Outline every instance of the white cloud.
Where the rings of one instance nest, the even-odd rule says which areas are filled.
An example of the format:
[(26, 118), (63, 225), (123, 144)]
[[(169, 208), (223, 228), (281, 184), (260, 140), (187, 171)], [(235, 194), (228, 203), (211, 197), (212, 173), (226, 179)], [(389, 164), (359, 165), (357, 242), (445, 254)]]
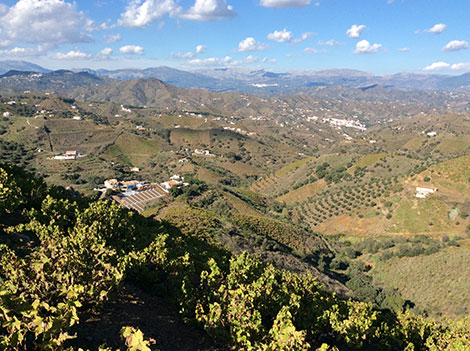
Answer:
[(297, 44), (311, 37), (311, 36), (315, 34), (311, 32), (306, 32), (301, 34), (300, 38), (295, 38), (294, 40), (292, 32), (285, 29), (281, 31), (276, 30), (273, 32), (268, 34), (268, 39), (274, 41), (281, 43), (288, 43)]
[(343, 44), (344, 43), (333, 40), (324, 41), (320, 40), (318, 43), (318, 45), (323, 46), (327, 46), (331, 47), (343, 45)]
[(120, 34), (109, 34), (111, 35), (106, 35), (105, 38), (106, 43), (108, 43), (108, 44), (120, 41), (122, 39)]
[(113, 51), (113, 49), (111, 48), (105, 48), (99, 52), (97, 56), (99, 58), (103, 59), (107, 59), (112, 55)]
[(52, 56), (54, 59), (61, 60), (80, 60), (89, 59), (93, 56), (92, 55), (78, 51), (73, 51), (73, 50), (66, 53), (56, 53)]
[(405, 47), (403, 48), (398, 49), (399, 51), (404, 52), (409, 52), (410, 50), (410, 48)]
[(38, 54), (38, 50), (33, 48), (15, 47), (7, 50), (0, 50), (0, 54), (4, 57), (9, 56), (14, 56), (12, 57), (19, 56), (23, 56), (21, 57), (28, 56), (34, 56)]
[(452, 70), (461, 70), (470, 71), (470, 62), (465, 62), (467, 63), (463, 63), (453, 64), (451, 67)]
[(302, 33), (300, 38), (293, 39), (292, 42), (292, 43), (296, 44), (306, 40), (311, 37), (314, 33), (310, 32), (304, 32), (306, 33)]
[(444, 69), (448, 68), (451, 66), (447, 63), (445, 62), (435, 62), (430, 65), (425, 67), (424, 70), (427, 71), (441, 70)]
[(249, 55), (245, 59), (241, 60), (233, 60), (233, 57), (228, 56), (221, 58), (211, 57), (213, 58), (200, 59), (196, 59), (188, 60), (186, 63), (191, 66), (214, 66), (221, 67), (232, 66), (236, 66), (255, 63), (259, 61), (259, 58), (255, 56)]
[(226, 0), (195, 0), (195, 4), (186, 12), (180, 15), (181, 18), (189, 20), (206, 21), (219, 20), (229, 18), (236, 16), (236, 14), (233, 10), (232, 6), (227, 6)]
[(309, 48), (309, 47), (304, 49), (304, 52), (308, 54), (312, 54), (323, 53), (327, 51), (324, 49), (320, 50), (313, 48)]
[(346, 35), (350, 38), (359, 38), (364, 30), (366, 29), (366, 26), (364, 25), (352, 25), (351, 28), (346, 31)]
[(171, 53), (171, 56), (175, 58), (183, 58), (185, 59), (192, 58), (206, 51), (207, 49), (207, 47), (202, 45), (197, 45), (194, 51), (192, 51), (184, 53)]
[(142, 46), (132, 45), (128, 45), (120, 48), (119, 51), (123, 54), (142, 54), (144, 53), (144, 49)]
[(24, 55), (26, 54), (28, 50), (27, 48), (16, 47), (9, 50), (4, 50), (3, 49), (2, 54), (4, 54), (12, 56), (20, 55)]
[(269, 33), (268, 35), (268, 39), (271, 40), (281, 43), (291, 42), (293, 37), (291, 31), (286, 31), (288, 30), (284, 29), (281, 31), (277, 31), (277, 30), (272, 33)]
[(261, 0), (259, 5), (272, 8), (299, 7), (304, 7), (309, 6), (312, 0)]
[(267, 47), (265, 44), (258, 42), (252, 37), (248, 37), (239, 43), (237, 51), (239, 52), (243, 52), (258, 51), (266, 49)]
[(197, 45), (196, 48), (195, 52), (197, 53), (195, 54), (199, 54), (202, 53), (207, 50), (207, 47), (203, 45)]
[(103, 48), (99, 53), (95, 54), (84, 53), (84, 52), (72, 50), (66, 53), (59, 52), (52, 55), (51, 56), (52, 59), (61, 60), (70, 60), (74, 61), (81, 60), (88, 60), (92, 59), (99, 60), (109, 60), (113, 52), (113, 48)]
[(376, 43), (372, 45), (366, 40), (362, 40), (357, 43), (356, 48), (353, 53), (356, 54), (369, 54), (378, 52), (382, 45)]
[(426, 31), (433, 34), (439, 34), (443, 32), (443, 31), (447, 29), (447, 25), (443, 24), (436, 24), (431, 28)]
[(461, 50), (468, 49), (469, 45), (470, 44), (466, 41), (452, 40), (454, 41), (450, 41), (446, 46), (441, 49), (444, 51), (457, 51)]
[(255, 56), (250, 55), (245, 58), (244, 63), (248, 64), (252, 64), (258, 62), (259, 58)]
[(174, 0), (132, 0), (126, 8), (125, 12), (121, 14), (121, 18), (117, 21), (119, 25), (130, 27), (144, 27), (156, 20), (160, 19), (166, 15), (175, 16), (181, 12), (181, 7), (176, 4)]
[(277, 61), (277, 59), (273, 58), (270, 59), (266, 57), (265, 56), (262, 60), (263, 63), (276, 63)]
[(187, 61), (188, 65), (201, 66), (225, 66), (231, 64), (233, 61), (232, 57), (228, 56), (227, 56), (223, 58), (217, 58), (211, 57), (213, 58), (199, 59), (195, 59)]
[(19, 0), (16, 4), (8, 8), (3, 5), (0, 11), (0, 42), (6, 45), (16, 42), (22, 42), (38, 44), (45, 46), (53, 47), (62, 44), (69, 43), (86, 42), (92, 40), (91, 36), (86, 32), (87, 28), (90, 24), (89, 20), (85, 19), (83, 13), (78, 11), (76, 7), (76, 3), (68, 3), (63, 0)]
[(7, 5), (0, 3), (0, 16), (2, 16), (7, 13), (9, 8), (8, 7)]

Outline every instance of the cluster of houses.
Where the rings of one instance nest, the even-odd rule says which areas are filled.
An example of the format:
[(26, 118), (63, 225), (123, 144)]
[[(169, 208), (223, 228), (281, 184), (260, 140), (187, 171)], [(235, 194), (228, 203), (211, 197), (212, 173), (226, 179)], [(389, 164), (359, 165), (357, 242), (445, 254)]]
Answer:
[(126, 193), (132, 193), (136, 191), (141, 191), (153, 187), (157, 187), (168, 193), (170, 189), (174, 186), (178, 186), (180, 185), (185, 186), (189, 184), (184, 183), (184, 178), (179, 175), (172, 175), (169, 180), (159, 184), (151, 183), (144, 181), (135, 180), (125, 181), (121, 181), (117, 179), (108, 179), (104, 181), (104, 189), (95, 189), (100, 191), (104, 191), (109, 189)]
[(173, 186), (181, 186), (179, 185), (185, 186), (189, 184), (185, 183), (184, 182), (184, 177), (181, 176), (176, 174), (170, 177), (170, 180), (167, 181), (159, 184), (167, 193)]
[(125, 181), (121, 181), (117, 179), (109, 179), (104, 181), (104, 183), (105, 189), (120, 190), (120, 191), (125, 192), (140, 189), (150, 184), (147, 182), (140, 181), (136, 180)]
[[(12, 113), (8, 111), (6, 111), (2, 113), (3, 117), (11, 117), (12, 115)], [(9, 101), (4, 103), (7, 105), (12, 106), (16, 105), (16, 101)]]
[(356, 120), (347, 119), (327, 118), (323, 118), (323, 123), (328, 123), (332, 126), (340, 128), (342, 127), (358, 129), (362, 131), (366, 131), (367, 129), (365, 125)]

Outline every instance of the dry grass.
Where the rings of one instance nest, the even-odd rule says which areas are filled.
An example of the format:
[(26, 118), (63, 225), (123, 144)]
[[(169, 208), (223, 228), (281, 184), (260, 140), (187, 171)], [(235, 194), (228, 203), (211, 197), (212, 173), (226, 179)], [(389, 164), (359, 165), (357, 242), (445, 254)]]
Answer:
[(241, 162), (233, 162), (235, 163), (228, 162), (224, 162), (220, 164), (220, 166), (239, 176), (241, 176), (248, 175), (246, 176), (254, 175), (258, 175), (262, 173), (262, 169), (256, 168), (248, 164)]
[(290, 192), (277, 198), (278, 201), (287, 203), (292, 202), (298, 202), (300, 203), (306, 201), (311, 197), (326, 188), (327, 184), (326, 184), (325, 180), (321, 179), (313, 183), (308, 184)]
[(116, 140), (114, 144), (109, 147), (103, 155), (106, 158), (115, 159), (119, 160), (125, 164), (129, 164), (135, 166), (142, 166), (147, 161), (149, 157), (153, 156), (161, 151), (161, 144), (156, 140), (148, 139), (127, 133), (122, 133)]
[(217, 185), (220, 180), (224, 178), (223, 177), (210, 170), (206, 168), (200, 167), (198, 170), (197, 175), (196, 173), (197, 178), (209, 184), (215, 185), (216, 183)]
[(387, 153), (380, 153), (378, 154), (370, 154), (365, 156), (358, 161), (355, 165), (351, 167), (348, 171), (350, 174), (354, 174), (355, 169), (358, 167), (368, 167), (373, 165), (377, 162), (386, 157), (387, 157)]
[(376, 216), (368, 218), (360, 218), (354, 215), (341, 215), (317, 226), (314, 230), (323, 234), (330, 235), (341, 233), (350, 236), (366, 237), (384, 234), (389, 223), (386, 219), (381, 216)]

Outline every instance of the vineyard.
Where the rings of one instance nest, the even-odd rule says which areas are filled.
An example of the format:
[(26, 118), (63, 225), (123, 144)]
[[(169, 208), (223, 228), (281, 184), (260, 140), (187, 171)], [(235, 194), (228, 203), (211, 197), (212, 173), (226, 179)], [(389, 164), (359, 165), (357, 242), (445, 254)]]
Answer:
[[(87, 335), (74, 335), (77, 325), (84, 322), (82, 316), (102, 309), (104, 303), (126, 286), (134, 285), (178, 308), (181, 320), (198, 328), (227, 349), (251, 351), (364, 350), (466, 350), (470, 348), (470, 320), (441, 324), (406, 310), (377, 309), (371, 303), (342, 299), (328, 291), (310, 274), (297, 274), (277, 268), (245, 253), (233, 255), (214, 241), (222, 224), (212, 212), (205, 210), (178, 211), (164, 220), (148, 219), (110, 202), (93, 201), (47, 184), (20, 168), (2, 165), (0, 171), (0, 350), (81, 350), (88, 345), (77, 345), (77, 340), (87, 340)], [(237, 220), (244, 226), (273, 236), (291, 246), (304, 239), (293, 228), (275, 221), (243, 216)], [(157, 340), (150, 342), (143, 333), (124, 319), (121, 331), (123, 350), (135, 351), (164, 350), (165, 345)], [(387, 187), (383, 183), (374, 185), (375, 189)], [(99, 350), (112, 350), (104, 344)]]

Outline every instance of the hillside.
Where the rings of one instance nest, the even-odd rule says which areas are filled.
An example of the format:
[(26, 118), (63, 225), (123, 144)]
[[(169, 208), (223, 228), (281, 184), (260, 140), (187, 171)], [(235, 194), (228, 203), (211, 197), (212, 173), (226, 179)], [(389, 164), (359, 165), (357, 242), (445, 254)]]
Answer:
[[(198, 95), (196, 90), (182, 90), (157, 81), (120, 82), (115, 89), (129, 87), (129, 97), (141, 88), (149, 93), (157, 85), (160, 96), (173, 102), (175, 110), (148, 106), (133, 106), (120, 103), (76, 100), (69, 97), (29, 94), (3, 98), (0, 113), (7, 113), (0, 121), (2, 160), (22, 165), (41, 174), (47, 183), (71, 189), (90, 196), (118, 200), (125, 205), (120, 189), (103, 189), (105, 179), (133, 180), (147, 184), (162, 184), (172, 177), (183, 176), (187, 185), (150, 199), (144, 195), (137, 209), (145, 216), (177, 225), (182, 217), (190, 223), (210, 214), (207, 220), (217, 219), (214, 241), (234, 254), (248, 252), (281, 269), (302, 274), (309, 271), (326, 287), (341, 296), (354, 296), (379, 308), (399, 309), (411, 305), (414, 313), (431, 315), (437, 318), (459, 318), (463, 310), (453, 310), (446, 304), (432, 304), (432, 298), (406, 302), (421, 288), (412, 281), (405, 288), (399, 284), (400, 265), (410, 256), (434, 266), (442, 252), (457, 252), (468, 247), (469, 210), (467, 169), (470, 119), (464, 113), (434, 114), (419, 113), (413, 116), (385, 120), (375, 108), (381, 104), (355, 103), (321, 100), (298, 96), (267, 100), (238, 93)], [(398, 264), (387, 266), (385, 273), (393, 284), (386, 284), (375, 276), (374, 267), (393, 258)], [(216, 99), (203, 107), (205, 111), (188, 110), (179, 106), (211, 100)], [(425, 198), (416, 198), (417, 186), (438, 190)], [(74, 159), (59, 159), (63, 154), (71, 149), (84, 156)], [(456, 286), (456, 295), (461, 296), (469, 286), (464, 283)], [(241, 112), (261, 110), (264, 114), (247, 116)], [(376, 251), (363, 248), (373, 239)], [(429, 284), (441, 284), (437, 275)], [(394, 108), (382, 104), (381, 111)]]
[[(1, 346), (28, 350), (53, 348), (57, 350), (73, 347), (96, 347), (106, 341), (112, 345), (118, 345), (119, 333), (128, 350), (186, 350), (190, 341), (204, 349), (223, 350), (228, 347), (240, 349), (313, 350), (334, 348), (340, 350), (390, 347), (394, 349), (431, 347), (452, 351), (456, 345), (468, 346), (468, 330), (465, 323), (446, 326), (405, 313), (376, 309), (369, 303), (340, 299), (326, 290), (310, 275), (292, 273), (263, 263), (247, 254), (232, 255), (214, 241), (225, 226), (210, 211), (193, 209), (166, 215), (166, 221), (149, 220), (109, 202), (95, 202), (45, 184), (19, 168), (2, 166), (0, 170), (4, 202), (0, 208), (1, 228), (0, 234), (2, 257), (0, 263), (1, 289)], [(120, 325), (115, 317), (112, 323), (108, 315), (126, 317), (122, 319), (135, 326)], [(176, 308), (187, 322), (192, 322), (194, 328), (177, 321)], [(264, 230), (270, 228), (248, 221), (244, 224)], [(182, 336), (185, 341), (171, 341)], [(279, 235), (286, 232), (280, 227)], [(148, 324), (157, 316), (154, 324)], [(106, 335), (99, 332), (106, 329)]]
[(36, 71), (28, 71), (10, 70), (0, 76), (0, 90), (1, 94), (6, 95), (22, 94), (25, 92), (40, 92), (42, 93), (93, 85), (102, 85), (107, 81), (86, 72), (75, 73), (67, 70), (59, 70), (50, 72), (42, 70)]

